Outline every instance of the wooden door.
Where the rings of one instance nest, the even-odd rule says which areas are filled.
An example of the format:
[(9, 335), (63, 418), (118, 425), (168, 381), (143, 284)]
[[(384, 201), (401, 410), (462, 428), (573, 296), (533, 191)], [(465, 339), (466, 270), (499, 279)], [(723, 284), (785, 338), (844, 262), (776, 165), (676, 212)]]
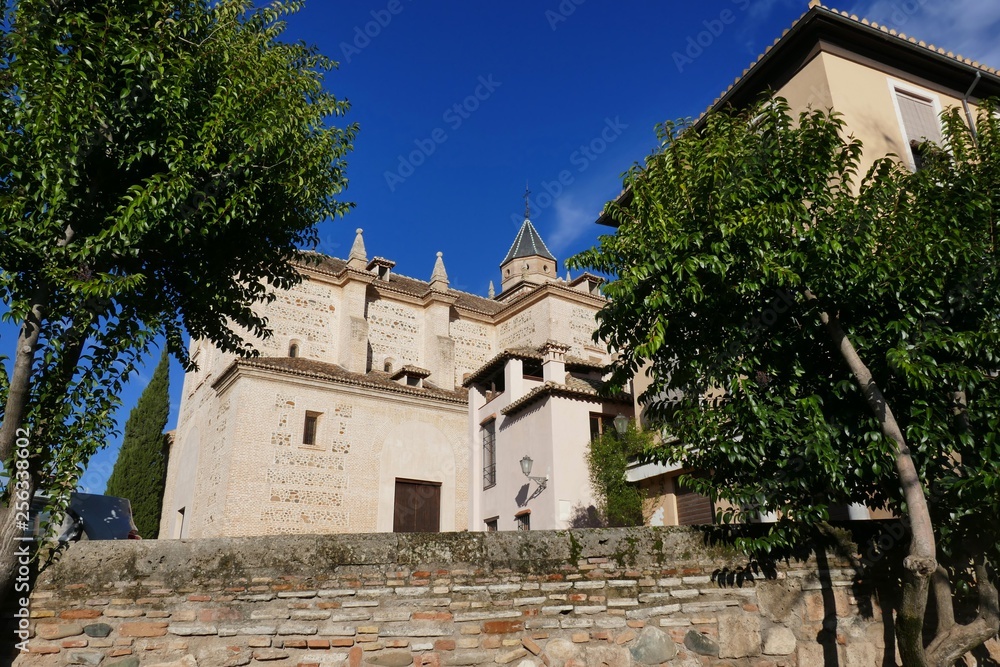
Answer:
[(440, 495), (441, 487), (440, 483), (410, 480), (397, 479), (395, 483), (394, 510), (394, 532), (440, 532)]

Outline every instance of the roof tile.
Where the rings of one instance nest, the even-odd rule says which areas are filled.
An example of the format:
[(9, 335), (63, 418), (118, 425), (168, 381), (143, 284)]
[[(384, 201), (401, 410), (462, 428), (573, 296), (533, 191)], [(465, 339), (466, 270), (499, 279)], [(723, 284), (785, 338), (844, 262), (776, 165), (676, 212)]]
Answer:
[(264, 369), (339, 383), (379, 389), (395, 393), (407, 394), (456, 403), (466, 403), (468, 394), (466, 389), (447, 390), (439, 388), (425, 380), (422, 387), (416, 387), (400, 384), (392, 380), (389, 373), (373, 370), (363, 374), (351, 372), (338, 365), (300, 357), (259, 357), (257, 358), (235, 360), (234, 365), (241, 367)]
[(505, 264), (514, 259), (533, 256), (540, 256), (556, 262), (555, 258), (548, 249), (530, 220), (526, 218), (523, 223), (507, 255), (501, 264)]

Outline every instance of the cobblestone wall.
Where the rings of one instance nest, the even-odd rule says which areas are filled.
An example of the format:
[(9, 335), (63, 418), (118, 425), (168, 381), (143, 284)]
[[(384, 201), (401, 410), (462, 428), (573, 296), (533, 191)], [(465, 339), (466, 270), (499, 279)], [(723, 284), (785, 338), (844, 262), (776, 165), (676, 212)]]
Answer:
[(738, 556), (705, 544), (700, 533), (684, 529), (619, 529), (563, 532), (415, 535), (376, 534), (74, 544), (55, 567), (42, 573), (32, 600), (30, 653), (20, 655), (14, 664), (24, 667), (73, 664), (115, 667), (162, 664), (174, 667), (396, 665), (546, 665), (553, 667), (624, 665), (807, 667), (832, 664), (849, 667), (875, 667), (885, 664), (885, 632), (877, 604), (855, 598), (852, 589), (854, 571), (838, 560), (784, 564), (768, 576), (720, 585), (717, 574), (745, 564)]

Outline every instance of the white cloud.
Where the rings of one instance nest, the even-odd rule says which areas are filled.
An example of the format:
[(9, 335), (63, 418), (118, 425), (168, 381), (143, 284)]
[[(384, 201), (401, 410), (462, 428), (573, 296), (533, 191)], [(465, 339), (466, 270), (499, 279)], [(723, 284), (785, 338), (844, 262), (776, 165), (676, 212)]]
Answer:
[(994, 67), (1000, 66), (1000, 42), (995, 38), (1000, 30), (1000, 4), (992, 0), (859, 0), (849, 8), (850, 13), (866, 18), (915, 38)]
[[(798, 6), (804, 14), (807, 4), (801, 0), (752, 0), (746, 10), (746, 16), (739, 29), (739, 39), (746, 50), (754, 59), (781, 34), (773, 32), (773, 27), (768, 25), (775, 10)], [(743, 6), (742, 1), (735, 4), (738, 8)]]
[[(825, 0), (824, 4), (876, 22), (915, 38), (994, 67), (1000, 67), (1000, 40), (995, 39), (1000, 30), (1000, 3), (995, 0)], [(747, 47), (752, 51), (759, 51), (757, 42), (759, 30), (778, 7), (796, 4), (796, 0), (755, 0), (748, 10), (743, 35)]]
[(754, 29), (765, 23), (769, 19), (772, 12), (781, 5), (788, 6), (805, 4), (794, 0), (756, 0), (749, 5), (747, 9), (748, 14), (747, 19), (747, 24), (749, 28)]
[(572, 195), (563, 195), (554, 203), (555, 225), (549, 235), (550, 246), (557, 256), (567, 249), (583, 234), (590, 230), (598, 216), (600, 205), (586, 206), (578, 204)]

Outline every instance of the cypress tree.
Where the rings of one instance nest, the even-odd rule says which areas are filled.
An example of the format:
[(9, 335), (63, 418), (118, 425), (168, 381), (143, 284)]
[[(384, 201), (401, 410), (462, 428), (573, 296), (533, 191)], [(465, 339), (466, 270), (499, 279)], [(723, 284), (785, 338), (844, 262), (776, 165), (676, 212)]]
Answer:
[(165, 348), (151, 379), (128, 418), (121, 448), (106, 488), (106, 494), (129, 499), (136, 527), (143, 538), (157, 538), (167, 467), (167, 444), (164, 432), (169, 412), (169, 378), (168, 355)]

